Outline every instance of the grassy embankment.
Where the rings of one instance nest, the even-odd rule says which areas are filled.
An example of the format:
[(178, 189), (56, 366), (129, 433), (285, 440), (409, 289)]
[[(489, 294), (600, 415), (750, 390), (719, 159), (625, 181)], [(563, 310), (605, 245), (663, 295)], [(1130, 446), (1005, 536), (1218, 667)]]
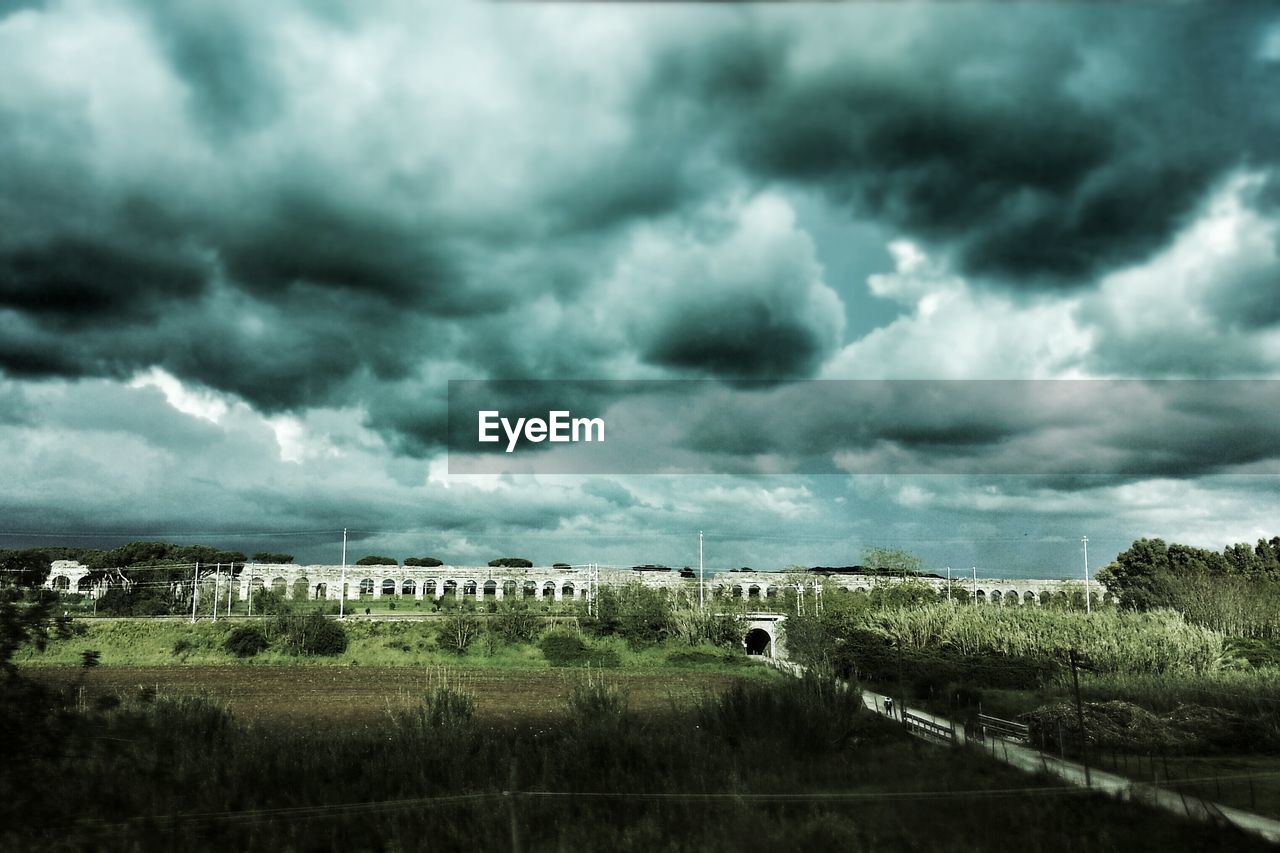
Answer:
[[(204, 620), (193, 624), (179, 620), (78, 620), (85, 633), (53, 641), (42, 651), (28, 644), (14, 656), (21, 666), (79, 666), (85, 651), (98, 650), (100, 666), (226, 665), (284, 666), (289, 665), (412, 667), (455, 666), (508, 669), (552, 669), (537, 644), (500, 642), (484, 632), (461, 655), (439, 645), (439, 621), (407, 622), (349, 618), (342, 623), (349, 641), (345, 652), (331, 656), (292, 656), (274, 646), (251, 658), (238, 659), (223, 648), (228, 635), (248, 620)], [(617, 636), (588, 640), (591, 649), (615, 656), (621, 669), (681, 666), (738, 671), (749, 663), (740, 652), (706, 645), (691, 647), (675, 640), (635, 650)], [(547, 622), (542, 631), (575, 629), (573, 616)], [(269, 630), (271, 616), (258, 623)]]

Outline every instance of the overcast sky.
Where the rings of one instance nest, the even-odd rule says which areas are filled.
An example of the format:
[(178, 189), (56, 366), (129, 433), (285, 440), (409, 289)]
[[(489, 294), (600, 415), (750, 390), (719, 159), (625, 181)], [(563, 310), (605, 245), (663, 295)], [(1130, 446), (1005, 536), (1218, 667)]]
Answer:
[[(707, 475), (450, 475), (445, 448), (449, 379), (768, 379), (780, 395), (797, 379), (1280, 379), (1280, 14), (1264, 4), (854, 5), (329, 3), (29, 2), (0, 6), (0, 547), (65, 544), (107, 547), (143, 537), (295, 553), (301, 561), (338, 562), (342, 527), (352, 529), (351, 551), (479, 563), (506, 553), (548, 562), (697, 564), (697, 530), (704, 529), (710, 567), (859, 563), (865, 546), (907, 547), (932, 565), (1055, 578), (1079, 573), (1085, 533), (1095, 568), (1142, 535), (1211, 547), (1280, 534), (1276, 393), (1198, 396), (1190, 383), (1122, 405), (1066, 397), (1021, 411), (976, 399), (955, 425), (924, 402), (895, 407), (879, 451), (910, 454), (913, 473), (854, 473), (841, 403), (775, 406), (746, 421), (701, 408), (669, 413), (713, 463)], [(960, 442), (984, 456), (1013, 447), (1026, 475), (948, 464)], [(774, 451), (830, 459), (832, 474), (775, 473), (753, 441)], [(1068, 433), (1039, 407), (1072, 412)]]

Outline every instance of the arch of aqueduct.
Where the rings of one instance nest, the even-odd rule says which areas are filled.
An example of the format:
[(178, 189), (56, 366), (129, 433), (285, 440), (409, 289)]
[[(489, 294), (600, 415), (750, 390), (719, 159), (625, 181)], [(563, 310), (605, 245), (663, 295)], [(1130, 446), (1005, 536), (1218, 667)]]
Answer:
[[(345, 579), (347, 600), (389, 597), (438, 600), (447, 595), (476, 601), (530, 598), (559, 602), (585, 598), (593, 585), (617, 586), (636, 581), (655, 588), (697, 590), (698, 579), (681, 577), (677, 571), (640, 571), (609, 567), (538, 567), (526, 569), (465, 566), (414, 567), (410, 566), (350, 566), (247, 563), (234, 577), (240, 600), (248, 599), (251, 589), (274, 589), (289, 598), (338, 600)], [(723, 572), (707, 579), (708, 594), (749, 599), (769, 599), (800, 584), (804, 595), (819, 594), (826, 588), (869, 592), (879, 584), (894, 583), (897, 579), (860, 575), (788, 574), (764, 571), (751, 573)], [(957, 578), (951, 582), (951, 590), (976, 596), (978, 603), (1005, 605), (1042, 605), (1057, 596), (1071, 596), (1083, 590), (1080, 580), (983, 578)], [(45, 587), (62, 591), (97, 594), (101, 587), (90, 580), (88, 568), (73, 561), (55, 561)], [(1096, 602), (1107, 602), (1112, 597), (1098, 581), (1092, 581), (1092, 596)], [(921, 578), (942, 595), (949, 585), (946, 579)]]

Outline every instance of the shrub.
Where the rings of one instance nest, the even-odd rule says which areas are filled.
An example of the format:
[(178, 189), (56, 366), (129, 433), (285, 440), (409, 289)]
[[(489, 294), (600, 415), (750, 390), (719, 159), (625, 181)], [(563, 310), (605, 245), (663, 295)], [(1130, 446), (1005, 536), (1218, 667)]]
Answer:
[(578, 635), (561, 632), (551, 632), (541, 639), (539, 646), (546, 660), (553, 666), (580, 666), (617, 667), (619, 663), (618, 654), (611, 649), (594, 649), (589, 646)]
[(182, 655), (190, 651), (194, 648), (194, 644), (187, 638), (180, 638), (175, 642), (171, 653), (175, 656)]
[(277, 628), (282, 638), (285, 648), (289, 653), (297, 655), (315, 655), (330, 656), (340, 654), (346, 650), (348, 643), (346, 632), (340, 623), (327, 619), (318, 611), (313, 611), (304, 615), (290, 613), (281, 615), (277, 623)]
[(479, 635), (482, 627), (479, 619), (466, 613), (456, 612), (441, 620), (438, 637), (439, 645), (460, 655), (465, 653), (467, 649)]
[(356, 561), (356, 565), (360, 566), (377, 565), (399, 565), (398, 561), (394, 558), (375, 555), (367, 555)]
[(224, 649), (229, 653), (241, 658), (251, 657), (268, 648), (270, 642), (258, 626), (239, 626), (231, 632), (224, 642)]
[(443, 565), (442, 561), (434, 557), (411, 557), (404, 560), (404, 566), (431, 567), (435, 567)]

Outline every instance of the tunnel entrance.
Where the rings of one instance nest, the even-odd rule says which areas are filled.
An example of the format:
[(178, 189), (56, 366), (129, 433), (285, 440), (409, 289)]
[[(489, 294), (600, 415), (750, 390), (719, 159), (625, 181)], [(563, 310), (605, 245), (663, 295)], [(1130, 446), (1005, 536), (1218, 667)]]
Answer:
[(754, 628), (747, 633), (745, 638), (746, 650), (748, 655), (760, 655), (769, 656), (772, 638), (768, 632), (760, 628)]

